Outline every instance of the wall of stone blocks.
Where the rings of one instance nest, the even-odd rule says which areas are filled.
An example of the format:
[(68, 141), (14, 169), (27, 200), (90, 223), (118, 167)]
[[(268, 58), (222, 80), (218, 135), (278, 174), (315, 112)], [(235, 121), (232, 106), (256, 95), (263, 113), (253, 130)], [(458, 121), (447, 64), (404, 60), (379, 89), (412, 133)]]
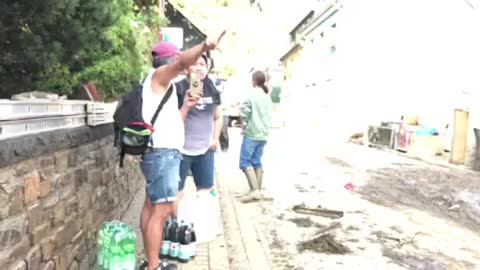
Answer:
[(117, 151), (113, 146), (113, 138), (111, 125), (93, 128), (85, 127), (74, 129), (58, 131), (53, 134), (42, 134), (0, 142), (0, 269), (31, 270), (96, 269), (96, 233), (104, 221), (119, 219), (128, 206), (143, 180), (137, 161), (133, 158), (125, 159), (125, 168), (119, 169)]

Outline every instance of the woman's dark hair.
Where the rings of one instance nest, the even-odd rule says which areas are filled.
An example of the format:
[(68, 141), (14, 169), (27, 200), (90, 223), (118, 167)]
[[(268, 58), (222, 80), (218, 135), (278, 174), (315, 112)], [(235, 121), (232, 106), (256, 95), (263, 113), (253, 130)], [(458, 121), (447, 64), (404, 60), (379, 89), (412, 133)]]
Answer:
[(265, 84), (266, 78), (265, 74), (261, 71), (255, 71), (252, 75), (252, 79), (255, 83), (255, 85), (262, 88), (267, 95), (268, 93), (268, 88)]
[(212, 57), (211, 56), (210, 51), (207, 51), (206, 53), (201, 56), (204, 60), (207, 66), (207, 73), (209, 73), (213, 70), (214, 66), (214, 62)]
[(161, 66), (169, 64), (173, 62), (173, 56), (170, 57), (160, 58), (153, 56), (153, 59), (152, 64), (153, 68), (157, 68)]

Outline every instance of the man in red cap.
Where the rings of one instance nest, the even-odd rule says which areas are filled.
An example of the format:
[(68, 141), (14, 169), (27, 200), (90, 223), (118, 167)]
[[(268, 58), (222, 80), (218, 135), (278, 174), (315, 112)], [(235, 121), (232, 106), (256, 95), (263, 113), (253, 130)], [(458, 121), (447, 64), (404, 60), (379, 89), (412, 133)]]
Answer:
[(151, 53), (152, 53), (153, 62), (152, 63), (154, 68), (157, 68), (164, 65), (168, 64), (173, 63), (173, 57), (180, 54), (181, 53), (179, 51), (175, 45), (169, 42), (164, 41), (164, 42), (159, 43), (154, 46)]
[[(148, 261), (142, 268), (150, 270), (159, 269), (176, 269), (175, 265), (160, 264), (159, 259), (160, 249), (163, 237), (163, 227), (166, 220), (172, 213), (173, 205), (177, 195), (179, 179), (179, 170), (181, 155), (179, 151), (184, 145), (184, 122), (191, 107), (195, 105), (199, 98), (186, 95), (182, 107), (178, 109), (178, 99), (173, 88), (174, 92), (165, 103), (154, 124), (154, 131), (149, 147), (143, 156), (140, 165), (146, 180), (146, 197), (141, 216), (141, 227), (145, 253)], [(178, 76), (181, 72), (193, 64), (208, 50), (215, 49), (225, 33), (225, 31), (214, 41), (204, 42), (182, 53), (170, 42), (161, 42), (152, 49), (153, 64), (154, 68), (150, 72), (144, 82), (142, 93), (142, 115), (144, 119), (151, 119), (167, 91), (173, 83), (173, 79)]]

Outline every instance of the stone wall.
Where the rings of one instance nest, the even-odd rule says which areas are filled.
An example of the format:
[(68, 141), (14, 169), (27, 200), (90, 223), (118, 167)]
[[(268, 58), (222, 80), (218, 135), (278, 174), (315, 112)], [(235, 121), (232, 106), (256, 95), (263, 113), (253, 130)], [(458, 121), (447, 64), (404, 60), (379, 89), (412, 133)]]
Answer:
[(119, 170), (117, 152), (113, 145), (112, 127), (108, 125), (93, 128), (85, 127), (58, 131), (0, 141), (0, 269), (56, 270), (69, 269), (96, 269), (96, 232), (104, 221), (120, 218), (143, 181), (137, 162), (132, 159), (125, 161), (125, 168)]

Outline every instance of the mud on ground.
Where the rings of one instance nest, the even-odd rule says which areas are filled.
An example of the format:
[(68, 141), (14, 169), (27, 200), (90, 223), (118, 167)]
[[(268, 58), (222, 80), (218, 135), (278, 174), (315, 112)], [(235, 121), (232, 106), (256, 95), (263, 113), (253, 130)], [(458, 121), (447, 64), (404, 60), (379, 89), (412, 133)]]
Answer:
[(435, 166), (422, 167), (413, 165), (395, 164), (394, 167), (385, 168), (368, 171), (371, 178), (367, 185), (360, 188), (359, 191), (365, 198), (379, 205), (396, 208), (404, 206), (412, 207), (422, 211), (430, 212), (438, 217), (447, 218), (474, 231), (480, 231), (480, 174), (473, 172)]

